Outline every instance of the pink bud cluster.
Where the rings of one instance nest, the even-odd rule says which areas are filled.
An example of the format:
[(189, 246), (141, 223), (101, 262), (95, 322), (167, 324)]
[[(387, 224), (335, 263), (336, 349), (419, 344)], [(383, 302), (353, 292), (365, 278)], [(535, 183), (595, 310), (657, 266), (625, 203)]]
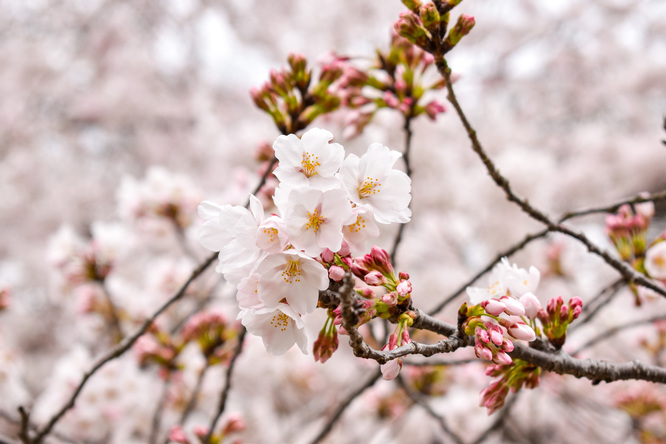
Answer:
[(403, 2), (411, 11), (402, 13), (394, 26), (397, 33), (413, 44), (432, 54), (442, 56), (455, 47), (462, 38), (469, 33), (475, 24), (474, 18), (464, 14), (460, 15), (455, 25), (447, 32), (449, 21), (449, 12), (462, 1), (454, 0), (423, 3), (415, 0), (404, 0)]
[(351, 137), (359, 134), (372, 119), (379, 109), (393, 109), (410, 118), (424, 114), (434, 121), (437, 115), (445, 111), (444, 105), (436, 99), (425, 101), (425, 95), (430, 91), (442, 89), (445, 85), (441, 80), (430, 84), (425, 81), (426, 72), (434, 62), (434, 56), (412, 45), (408, 41), (396, 34), (392, 38), (391, 46), (387, 52), (378, 51), (374, 66), (366, 72), (353, 68), (348, 69), (342, 80), (342, 86), (347, 92), (343, 104), (355, 110), (346, 117), (347, 127), (344, 135)]
[(606, 217), (606, 232), (623, 260), (631, 262), (636, 267), (636, 261), (644, 256), (646, 248), (646, 236), (648, 228), (655, 211), (653, 202), (645, 202), (634, 206), (633, 211), (631, 206), (625, 204), (621, 206), (616, 214), (611, 214)]
[(207, 359), (209, 364), (226, 363), (231, 356), (235, 345), (233, 341), (237, 336), (237, 326), (230, 326), (224, 314), (218, 311), (211, 311), (209, 312), (199, 312), (190, 318), (181, 331), (181, 335), (184, 342), (197, 342), (203, 355)]
[(513, 342), (509, 339), (504, 337), (502, 329), (496, 324), (489, 322), (478, 323), (474, 331), (475, 341), (475, 345), (474, 349), (475, 353), (478, 358), (506, 365), (511, 364), (512, 360), (508, 353), (512, 352), (514, 348)]
[(220, 444), (223, 442), (231, 442), (240, 443), (240, 440), (234, 441), (228, 441), (229, 436), (243, 431), (246, 427), (245, 421), (240, 414), (231, 414), (225, 419), (221, 428), (220, 432), (211, 434), (210, 440), (206, 440), (210, 430), (209, 427), (199, 425), (193, 427), (191, 435), (187, 433), (182, 426), (177, 425), (172, 427), (169, 432), (168, 441), (181, 444), (193, 444), (197, 443), (204, 444)]
[(502, 407), (508, 394), (518, 392), (522, 387), (533, 389), (539, 385), (541, 369), (533, 365), (521, 360), (517, 360), (512, 363), (506, 364), (490, 365), (486, 370), (486, 375), (496, 378), (481, 392), (479, 405), (486, 408), (489, 415)]
[(569, 324), (579, 317), (582, 312), (582, 300), (577, 297), (571, 299), (568, 305), (564, 305), (563, 297), (559, 296), (549, 300), (547, 304), (547, 308), (539, 310), (538, 317), (543, 326), (543, 331), (553, 345), (557, 348), (561, 348), (564, 343), (566, 338), (566, 334)]
[(270, 115), (278, 129), (284, 134), (293, 134), (305, 128), (319, 116), (334, 111), (340, 106), (342, 99), (338, 92), (340, 80), (347, 68), (342, 59), (337, 59), (332, 62), (323, 65), (316, 83), (312, 83), (313, 76), (312, 71), (308, 69), (305, 57), (299, 54), (290, 54), (288, 60), (289, 67), (279, 70), (272, 70), (270, 74), (270, 80), (260, 87), (251, 89), (250, 94), (255, 104)]

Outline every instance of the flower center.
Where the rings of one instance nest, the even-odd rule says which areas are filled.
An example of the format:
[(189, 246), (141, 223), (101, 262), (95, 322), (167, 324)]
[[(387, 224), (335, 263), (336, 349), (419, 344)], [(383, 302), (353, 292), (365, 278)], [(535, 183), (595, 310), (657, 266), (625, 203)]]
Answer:
[(369, 197), (378, 193), (381, 191), (381, 183), (379, 183), (379, 179), (367, 176), (362, 184), (358, 188), (358, 193), (361, 198)]
[(275, 228), (263, 228), (263, 233), (269, 236), (269, 240), (271, 244), (272, 243), (278, 238), (278, 230)]
[(282, 274), (283, 278), (287, 284), (292, 284), (295, 282), (300, 282), (300, 277), (302, 273), (302, 269), (300, 265), (300, 261), (296, 260), (289, 260)]
[(310, 152), (305, 152), (302, 157), (302, 163), (301, 161), (302, 169), (303, 173), (308, 177), (310, 177), (317, 174), (317, 169), (320, 165), (320, 162), (318, 160), (318, 156), (308, 153)]
[(281, 312), (278, 314), (274, 315), (270, 322), (270, 323), (274, 328), (279, 329), (283, 332), (286, 331), (287, 327), (289, 326), (290, 318), (285, 314)]
[(357, 233), (359, 232), (366, 227), (365, 222), (366, 222), (364, 218), (360, 215), (357, 218), (356, 222), (348, 226), (349, 231), (352, 233)]
[(320, 225), (324, 222), (324, 218), (320, 215), (319, 209), (315, 209), (312, 213), (308, 211), (308, 221), (306, 225), (304, 229), (309, 230), (311, 227), (316, 234), (319, 229)]

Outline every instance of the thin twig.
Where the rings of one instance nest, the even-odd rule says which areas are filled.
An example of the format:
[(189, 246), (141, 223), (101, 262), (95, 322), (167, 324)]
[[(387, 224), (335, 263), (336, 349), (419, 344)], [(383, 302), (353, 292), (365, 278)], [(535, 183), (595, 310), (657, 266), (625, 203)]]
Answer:
[(197, 379), (197, 381), (187, 405), (183, 412), (179, 421), (179, 425), (183, 425), (190, 414), (193, 410), (196, 404), (198, 396), (201, 390), (205, 376), (208, 370), (211, 367), (209, 359), (207, 359), (205, 365), (201, 370)]
[(431, 417), (437, 421), (444, 432), (446, 434), (454, 441), (458, 444), (463, 444), (463, 442), (448, 426), (443, 416), (434, 411), (432, 407), (418, 394), (412, 391), (408, 386), (401, 375), (398, 375), (397, 382), (403, 389), (409, 398), (415, 403), (424, 409)]
[(602, 213), (616, 213), (622, 205), (632, 205), (647, 202), (652, 202), (666, 199), (666, 190), (655, 193), (649, 194), (640, 193), (642, 194), (636, 196), (611, 205), (603, 207), (596, 207), (580, 210), (570, 212), (565, 214), (560, 221), (563, 222), (572, 218), (593, 214)]
[(335, 412), (327, 422), (317, 436), (313, 439), (312, 444), (318, 444), (329, 434), (334, 426), (340, 418), (342, 414), (353, 401), (369, 388), (373, 386), (375, 382), (381, 377), (381, 372), (378, 368), (373, 375), (365, 382), (345, 398), (338, 406)]
[(589, 303), (584, 304), (582, 312), (584, 316), (580, 319), (568, 329), (568, 333), (576, 330), (587, 323), (592, 319), (606, 306), (625, 284), (624, 279), (619, 279), (617, 280), (601, 290), (599, 294), (592, 299)]
[(435, 55), (436, 63), (440, 74), (444, 77), (448, 93), (448, 97), (466, 130), (474, 151), (480, 158), (494, 182), (503, 190), (508, 201), (515, 203), (519, 208), (533, 219), (542, 223), (548, 227), (550, 231), (556, 231), (567, 235), (581, 242), (592, 253), (600, 257), (610, 266), (614, 268), (630, 283), (634, 283), (650, 289), (666, 298), (666, 289), (662, 288), (624, 262), (614, 257), (609, 253), (601, 249), (594, 244), (583, 234), (553, 221), (543, 212), (530, 204), (528, 200), (520, 197), (512, 191), (508, 181), (498, 170), (483, 148), (478, 139), (476, 132), (469, 122), (456, 97), (451, 80), (451, 71), (442, 55)]
[(247, 332), (246, 328), (242, 326), (237, 337), (238, 342), (235, 350), (227, 369), (225, 383), (221, 393), (217, 411), (211, 422), (209, 430), (204, 442), (205, 443), (210, 443), (215, 428), (226, 407), (226, 403), (231, 386), (231, 377), (237, 360), (243, 349), (244, 338)]
[(511, 411), (511, 409), (515, 404), (521, 392), (515, 392), (509, 399), (501, 409), (493, 422), (472, 444), (480, 444), (503, 425)]
[(167, 371), (167, 372), (159, 399), (152, 420), (151, 425), (151, 429), (149, 437), (149, 444), (153, 444), (157, 441), (160, 429), (161, 418), (166, 402), (170, 385), (171, 378), (172, 374), (171, 371)]
[(103, 294), (106, 300), (109, 310), (110, 319), (114, 337), (113, 343), (117, 343), (121, 341), (124, 337), (116, 307), (114, 303), (110, 292), (107, 287), (104, 280), (100, 281), (100, 286)]
[(144, 322), (137, 332), (132, 335), (127, 337), (113, 349), (101, 357), (89, 371), (85, 373), (79, 384), (69, 399), (57, 412), (45, 426), (32, 438), (26, 435), (24, 442), (34, 444), (41, 443), (44, 438), (49, 434), (55, 425), (64, 415), (69, 410), (74, 407), (77, 398), (88, 380), (102, 367), (107, 363), (123, 355), (150, 327), (158, 316), (178, 300), (182, 298), (190, 284), (204, 272), (217, 258), (217, 253), (214, 253), (204, 262), (199, 267), (194, 270), (188, 279), (174, 295)]
[[(412, 172), (410, 160), (410, 157), (413, 133), (411, 127), (412, 116), (405, 116), (405, 119), (403, 128), (405, 135), (405, 145), (403, 155), (406, 173), (411, 180), (412, 176)], [(401, 223), (396, 234), (392, 250), (390, 254), (391, 262), (395, 268), (396, 260), (397, 250), (401, 242), (404, 229), (406, 225), (405, 223)], [(411, 200), (409, 206), (411, 208)]]
[(453, 301), (470, 286), (486, 273), (492, 269), (494, 265), (498, 263), (503, 257), (510, 257), (518, 251), (522, 249), (527, 245), (534, 240), (542, 238), (547, 235), (549, 231), (547, 228), (543, 230), (526, 236), (523, 240), (500, 253), (480, 271), (462, 285), (454, 292), (433, 309), (429, 311), (429, 315), (434, 315), (444, 309), (447, 305)]
[(585, 349), (605, 340), (610, 339), (610, 337), (624, 330), (647, 324), (651, 324), (658, 321), (666, 320), (666, 314), (661, 314), (642, 320), (636, 320), (627, 322), (608, 329), (586, 341), (586, 342), (580, 345), (571, 355), (575, 356)]

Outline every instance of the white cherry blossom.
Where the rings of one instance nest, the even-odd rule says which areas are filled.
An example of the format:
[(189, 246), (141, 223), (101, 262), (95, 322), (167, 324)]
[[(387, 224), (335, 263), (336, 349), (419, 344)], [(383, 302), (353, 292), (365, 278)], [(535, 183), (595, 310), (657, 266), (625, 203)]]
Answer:
[(335, 175), (342, 164), (344, 156), (344, 148), (338, 143), (329, 143), (334, 137), (329, 131), (313, 127), (299, 138), (294, 134), (279, 136), (273, 144), (275, 155), (279, 162), (274, 174), (282, 183), (290, 187), (300, 187), (307, 186), (322, 189), (330, 189), (338, 186), (339, 182)]
[(307, 354), (308, 348), (308, 339), (301, 316), (287, 304), (280, 303), (273, 308), (263, 308), (255, 310), (244, 310), (239, 315), (242, 323), (251, 334), (261, 337), (267, 351), (275, 355), (282, 355), (296, 343), (304, 354)]
[(645, 258), (645, 268), (650, 277), (657, 279), (666, 279), (666, 241), (661, 241), (647, 250)]
[(340, 178), (350, 195), (350, 199), (358, 206), (366, 205), (372, 208), (377, 222), (382, 223), (407, 223), (411, 217), (411, 211), (408, 207), (411, 197), (411, 180), (404, 172), (394, 169), (394, 163), (403, 155), (377, 143), (370, 145), (366, 153), (361, 157), (351, 154), (346, 157), (340, 172)]
[(199, 230), (199, 240), (204, 247), (212, 251), (219, 251), (219, 263), (216, 270), (224, 275), (226, 280), (237, 285), (243, 277), (247, 276), (258, 261), (263, 253), (257, 245), (257, 232), (264, 216), (263, 209), (259, 200), (255, 196), (250, 196), (250, 211), (243, 207), (227, 205), (219, 205), (209, 201), (202, 202), (199, 206), (199, 215), (206, 221)]
[(309, 256), (317, 256), (326, 248), (336, 252), (341, 248), (343, 237), (342, 229), (344, 225), (351, 222), (352, 216), (352, 208), (345, 191), (341, 189), (333, 189), (325, 191), (311, 188), (307, 189), (294, 189), (290, 191), (288, 197), (283, 213), (286, 224), (290, 242), (297, 249), (305, 251)]
[(310, 257), (298, 251), (292, 249), (282, 253), (266, 256), (257, 267), (257, 272), (260, 276), (258, 284), (258, 297), (267, 307), (274, 308), (285, 300), (298, 314), (305, 314), (313, 312), (317, 305), (319, 291), (327, 289), (329, 282), (327, 270), (319, 263)]
[(358, 206), (353, 209), (352, 223), (343, 226), (343, 232), (344, 238), (349, 245), (352, 255), (357, 256), (365, 254), (368, 250), (369, 241), (378, 237), (380, 233), (379, 228), (375, 222), (374, 214), (369, 206)]

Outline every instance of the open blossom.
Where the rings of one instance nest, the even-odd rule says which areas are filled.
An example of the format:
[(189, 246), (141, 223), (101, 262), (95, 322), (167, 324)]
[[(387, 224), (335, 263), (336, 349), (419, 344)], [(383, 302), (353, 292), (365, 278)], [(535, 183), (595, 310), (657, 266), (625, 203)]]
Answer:
[(296, 343), (304, 354), (307, 354), (308, 346), (308, 340), (301, 316), (290, 306), (284, 303), (280, 303), (272, 308), (265, 308), (253, 310), (244, 310), (239, 315), (242, 323), (251, 334), (261, 337), (267, 351), (273, 354), (278, 355), (283, 354)]
[(199, 214), (206, 221), (199, 231), (199, 240), (204, 247), (212, 251), (219, 251), (219, 263), (216, 270), (224, 275), (226, 280), (237, 285), (243, 277), (247, 276), (262, 254), (261, 250), (257, 245), (257, 233), (264, 216), (263, 209), (259, 200), (255, 196), (250, 196), (250, 211), (240, 206), (220, 205), (207, 201), (202, 202), (199, 207)]
[(361, 206), (366, 205), (372, 208), (376, 220), (380, 223), (407, 223), (411, 217), (411, 211), (408, 207), (411, 197), (411, 180), (404, 172), (393, 169), (394, 164), (403, 154), (376, 143), (370, 145), (366, 153), (361, 157), (351, 154), (346, 158), (340, 171), (340, 177), (350, 195), (350, 199), (357, 205)]
[(295, 250), (288, 250), (282, 253), (266, 256), (257, 267), (257, 272), (260, 276), (258, 284), (258, 297), (267, 307), (274, 308), (285, 300), (293, 310), (301, 315), (313, 312), (317, 306), (318, 292), (327, 288), (329, 284), (328, 272), (321, 264), (304, 254)]
[(290, 242), (297, 249), (305, 251), (309, 256), (318, 256), (326, 248), (336, 252), (341, 249), (343, 237), (342, 228), (344, 224), (348, 223), (352, 215), (351, 205), (344, 190), (340, 189), (333, 189), (325, 191), (310, 188), (308, 189), (294, 189), (289, 192), (287, 203), (284, 208), (280, 208), (286, 222)]
[(352, 222), (343, 227), (343, 235), (350, 247), (352, 255), (356, 256), (364, 254), (368, 250), (369, 241), (378, 237), (380, 233), (379, 228), (375, 222), (375, 218), (371, 208), (367, 207), (356, 206), (353, 210)]
[(647, 250), (645, 257), (645, 268), (650, 277), (657, 279), (666, 279), (666, 241), (663, 241), (656, 244)]
[(533, 265), (528, 271), (510, 263), (507, 258), (503, 258), (500, 263), (494, 267), (489, 278), (489, 285), (487, 288), (471, 287), (467, 287), (467, 293), (472, 304), (478, 304), (482, 301), (487, 300), (492, 298), (499, 299), (503, 296), (509, 296), (515, 298), (519, 298), (527, 293), (536, 291), (540, 278), (540, 272)]
[(333, 136), (329, 131), (313, 127), (299, 138), (293, 134), (278, 137), (273, 145), (279, 163), (274, 173), (281, 183), (289, 187), (312, 187), (324, 190), (338, 186), (339, 182), (335, 175), (342, 164), (344, 156), (344, 148), (338, 143), (329, 143)]

